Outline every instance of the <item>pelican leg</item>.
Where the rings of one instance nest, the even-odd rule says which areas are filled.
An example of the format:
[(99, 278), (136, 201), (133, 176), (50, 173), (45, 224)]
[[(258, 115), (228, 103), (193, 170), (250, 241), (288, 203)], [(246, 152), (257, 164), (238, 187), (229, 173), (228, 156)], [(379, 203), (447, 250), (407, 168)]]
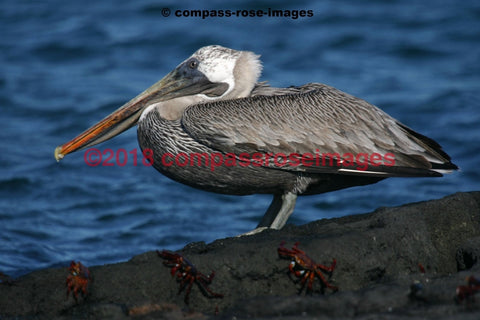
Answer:
[(297, 195), (291, 192), (286, 193), (281, 195), (275, 193), (273, 200), (262, 219), (260, 223), (258, 224), (257, 229), (265, 227), (275, 229), (281, 229), (286, 223), (288, 219), (293, 212), (295, 206)]
[(246, 233), (238, 235), (237, 237), (248, 236), (256, 234), (261, 232), (266, 229), (270, 228), (275, 229), (281, 229), (286, 223), (289, 217), (293, 212), (295, 206), (297, 195), (293, 193), (289, 192), (284, 194), (275, 194), (272, 202), (263, 217), (261, 221), (255, 229)]

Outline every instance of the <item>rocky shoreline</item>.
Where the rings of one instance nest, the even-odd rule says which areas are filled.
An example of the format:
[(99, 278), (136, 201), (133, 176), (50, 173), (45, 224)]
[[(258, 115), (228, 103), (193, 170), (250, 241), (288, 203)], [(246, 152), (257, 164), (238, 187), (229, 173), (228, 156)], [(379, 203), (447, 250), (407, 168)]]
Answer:
[[(465, 277), (473, 275), (480, 279), (480, 192), (455, 193), (441, 199), (388, 208), (381, 208), (371, 213), (332, 219), (323, 219), (300, 226), (287, 225), (283, 230), (268, 230), (256, 235), (216, 240), (212, 243), (191, 243), (179, 252), (207, 276), (214, 269), (215, 276), (209, 287), (212, 291), (223, 294), (223, 298), (208, 298), (195, 283), (191, 291), (188, 305), (184, 303), (185, 291), (178, 295), (180, 283), (170, 274), (171, 268), (164, 265), (157, 252), (148, 252), (134, 257), (127, 262), (89, 268), (92, 277), (86, 298), (79, 295), (78, 302), (71, 295), (67, 298), (66, 279), (69, 273), (67, 267), (38, 270), (14, 280), (0, 277), (0, 319), (228, 319), (329, 319), (333, 318), (348, 319), (446, 319), (456, 317), (464, 319), (480, 319), (480, 301), (465, 299), (459, 303), (454, 300), (456, 287), (466, 284)], [(279, 258), (277, 250), (282, 241), (289, 250), (295, 243), (318, 263), (329, 266), (334, 258), (338, 263), (329, 281), (340, 289), (336, 292), (322, 286), (318, 278), (313, 282), (313, 294), (298, 293), (301, 286), (296, 277), (288, 274), (289, 260)]]

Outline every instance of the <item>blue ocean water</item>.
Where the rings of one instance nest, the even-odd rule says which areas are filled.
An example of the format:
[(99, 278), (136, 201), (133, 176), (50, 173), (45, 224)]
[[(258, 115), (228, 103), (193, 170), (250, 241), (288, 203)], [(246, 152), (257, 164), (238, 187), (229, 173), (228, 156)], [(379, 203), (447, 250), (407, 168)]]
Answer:
[[(47, 266), (65, 265), (73, 259), (92, 265), (124, 261), (136, 254), (159, 248), (179, 249), (191, 241), (211, 241), (245, 232), (254, 228), (272, 199), (266, 195), (239, 197), (213, 194), (189, 188), (166, 178), (150, 167), (134, 164), (132, 155), (125, 166), (87, 166), (82, 152), (69, 155), (59, 164), (53, 158), (54, 148), (70, 139), (154, 83), (197, 49), (205, 45), (216, 44), (261, 54), (264, 65), (263, 79), (275, 86), (299, 85), (310, 82), (326, 83), (371, 102), (414, 129), (438, 141), (463, 170), (439, 179), (391, 179), (371, 186), (348, 189), (337, 192), (300, 198), (290, 223), (302, 224), (316, 219), (368, 212), (378, 207), (439, 198), (458, 191), (479, 190), (480, 129), (480, 4), (475, 0), (455, 1), (301, 1), (294, 4), (287, 1), (212, 2), (206, 7), (195, 1), (164, 1), (161, 5), (154, 1), (140, 0), (118, 4), (112, 1), (7, 1), (2, 3), (0, 13), (0, 103), (1, 109), (0, 152), (0, 271), (14, 276)], [(265, 10), (269, 8), (285, 10), (312, 10), (312, 17), (224, 17), (220, 18), (178, 17), (174, 14), (186, 10)], [(135, 128), (97, 147), (129, 152), (138, 148)]]

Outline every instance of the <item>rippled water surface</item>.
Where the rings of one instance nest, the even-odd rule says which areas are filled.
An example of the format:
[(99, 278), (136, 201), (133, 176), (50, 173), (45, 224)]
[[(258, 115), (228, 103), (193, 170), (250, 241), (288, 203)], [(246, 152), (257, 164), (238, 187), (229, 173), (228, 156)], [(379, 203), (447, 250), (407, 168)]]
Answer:
[[(70, 155), (59, 164), (53, 158), (53, 149), (82, 131), (155, 82), (202, 45), (217, 44), (261, 54), (264, 65), (263, 79), (275, 86), (299, 85), (309, 82), (326, 83), (374, 103), (404, 123), (441, 143), (462, 170), (441, 179), (391, 179), (372, 186), (354, 188), (327, 194), (299, 198), (291, 223), (302, 224), (316, 219), (368, 212), (380, 206), (389, 206), (437, 198), (456, 192), (480, 189), (478, 167), (480, 163), (480, 105), (478, 97), (480, 89), (480, 4), (473, 0), (460, 1), (373, 1), (302, 1), (293, 5), (287, 1), (276, 1), (274, 5), (256, 1), (223, 3), (219, 1), (203, 8), (197, 1), (168, 1), (160, 5), (153, 1), (129, 1), (121, 5), (108, 1), (53, 2), (11, 1), (2, 4), (0, 12), (0, 98), (2, 126), (0, 133), (0, 271), (14, 275), (53, 265), (64, 265), (73, 258), (90, 265), (123, 261), (144, 251), (162, 248), (177, 249), (192, 241), (211, 241), (218, 238), (236, 235), (254, 228), (269, 204), (270, 196), (260, 195), (241, 197), (218, 195), (195, 190), (169, 180), (149, 167), (134, 164), (131, 157), (124, 167), (86, 166), (81, 152)], [(204, 9), (269, 9), (312, 10), (314, 16), (295, 19), (275, 17), (188, 18), (175, 16), (176, 10)], [(136, 130), (132, 129), (98, 148), (137, 150)], [(165, 8), (169, 8), (171, 15), (165, 18)]]

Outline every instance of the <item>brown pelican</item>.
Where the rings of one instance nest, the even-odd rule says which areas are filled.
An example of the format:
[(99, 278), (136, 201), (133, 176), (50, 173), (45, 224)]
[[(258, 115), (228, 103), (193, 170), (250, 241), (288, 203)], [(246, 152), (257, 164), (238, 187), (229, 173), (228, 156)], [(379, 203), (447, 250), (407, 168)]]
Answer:
[[(288, 88), (275, 88), (258, 81), (262, 67), (259, 56), (247, 51), (238, 51), (216, 45), (201, 48), (162, 79), (98, 123), (68, 142), (56, 148), (55, 157), (58, 161), (67, 154), (106, 141), (137, 124), (138, 141), (142, 150), (152, 150), (154, 168), (174, 180), (196, 188), (224, 194), (243, 195), (259, 193), (273, 194), (273, 200), (257, 228), (282, 228), (293, 211), (297, 196), (322, 193), (349, 187), (375, 183), (388, 177), (439, 177), (458, 168), (435, 141), (416, 132), (393, 118), (372, 104), (324, 84), (314, 83)], [(196, 155), (197, 159), (189, 159), (189, 155)]]

